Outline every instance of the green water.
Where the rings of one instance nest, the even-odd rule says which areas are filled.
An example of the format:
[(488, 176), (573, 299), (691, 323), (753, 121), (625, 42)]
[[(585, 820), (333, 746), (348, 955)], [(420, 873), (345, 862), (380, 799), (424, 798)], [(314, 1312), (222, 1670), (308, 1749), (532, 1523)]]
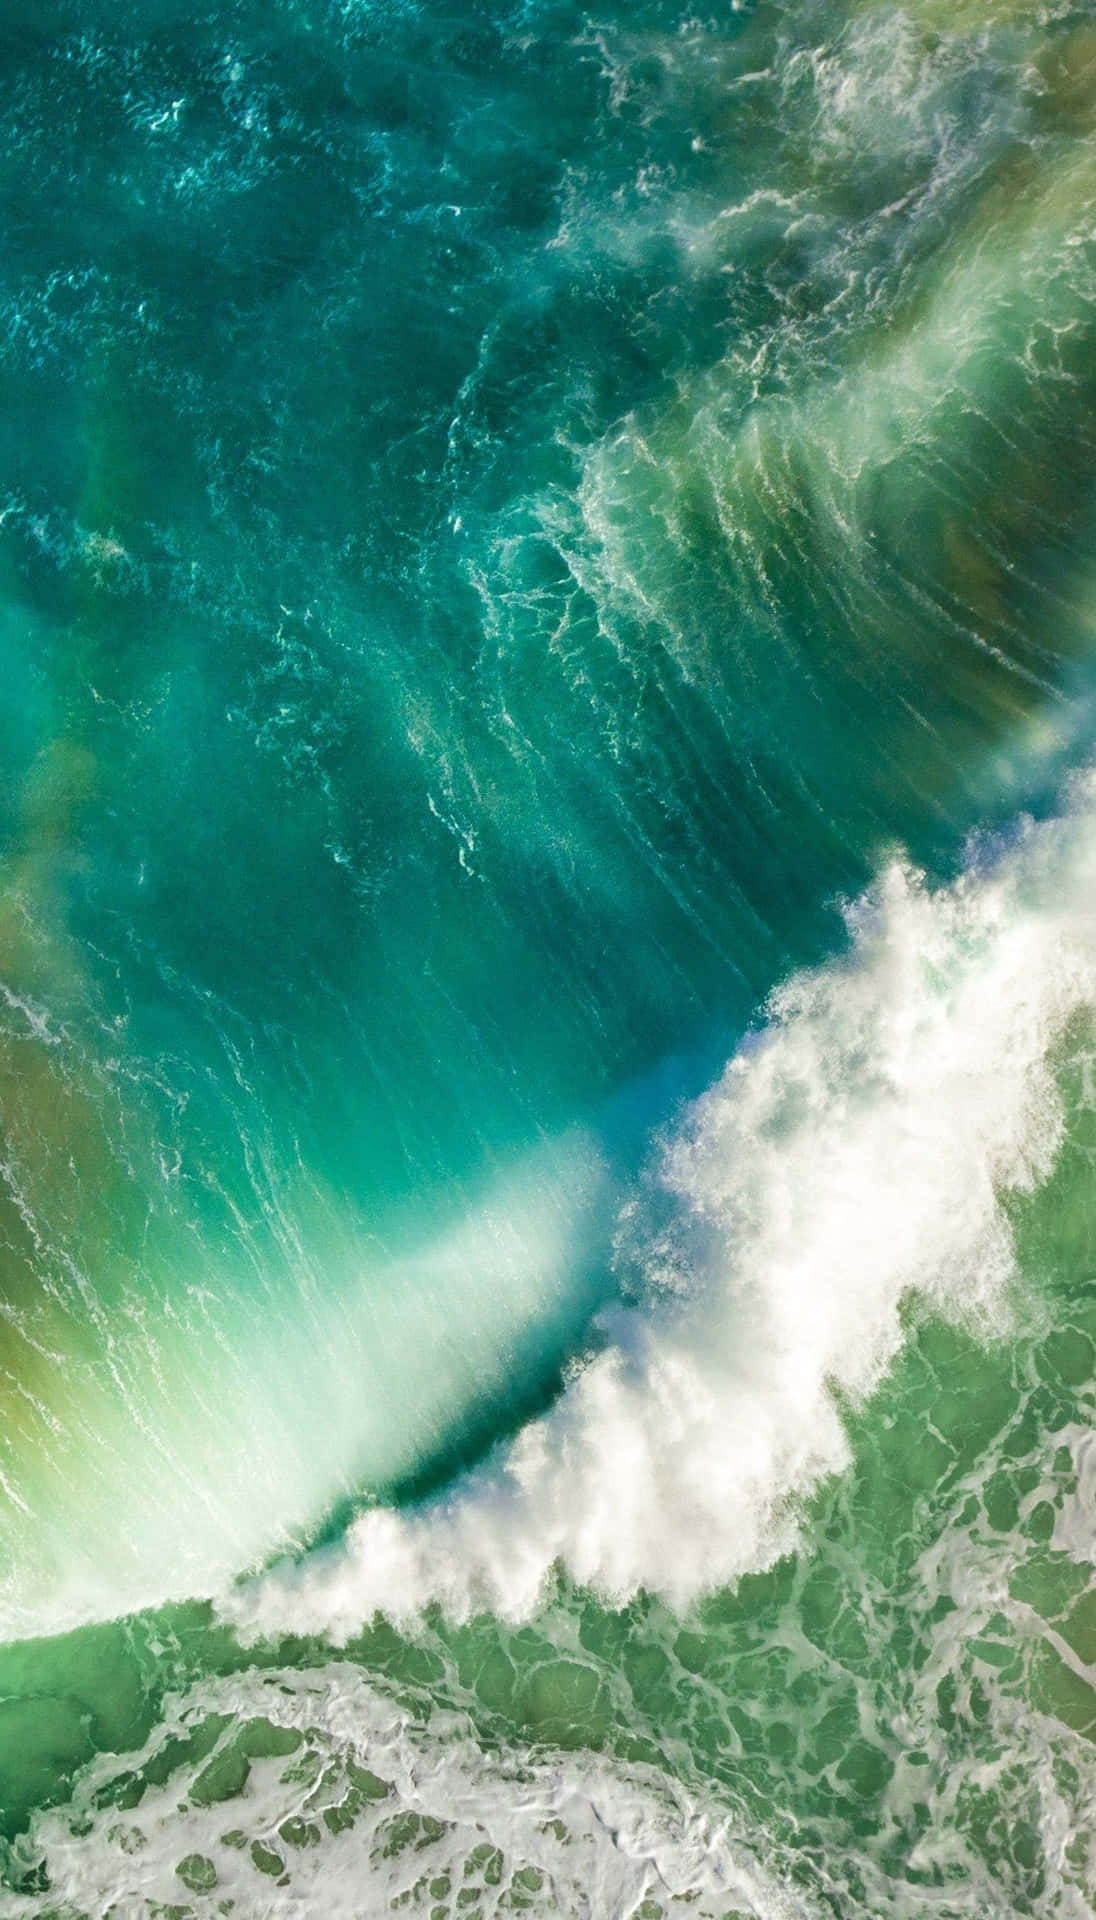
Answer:
[(30, 1915), (532, 1913), (604, 1916), (1086, 1916), (1096, 1900), (1092, 1203), (1096, 795), (1086, 771), (1096, 699), (1096, 15), (1091, 6), (752, 0), (715, 10), (314, 0), (46, 4), (0, 9), (0, 273), (0, 1590), (0, 1912)]

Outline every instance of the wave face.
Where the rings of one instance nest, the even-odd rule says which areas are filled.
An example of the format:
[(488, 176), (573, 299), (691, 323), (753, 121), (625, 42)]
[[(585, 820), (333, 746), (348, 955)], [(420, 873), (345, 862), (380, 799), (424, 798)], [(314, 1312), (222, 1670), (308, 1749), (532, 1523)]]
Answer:
[(1081, 1919), (1096, 1899), (1092, 1199), (1096, 897), (1096, 8), (1000, 0), (751, 0), (694, 16), (656, 0), (589, 11), (563, 0), (236, 0), (230, 9), (16, 0), (0, 28), (6, 234), (0, 368), (0, 1396), (0, 1913), (30, 1917), (409, 1912), (833, 1920)]
[(407, 1620), (435, 1599), (458, 1618), (488, 1609), (515, 1619), (534, 1611), (555, 1565), (617, 1604), (647, 1590), (679, 1609), (732, 1578), (768, 1565), (795, 1545), (794, 1500), (851, 1463), (840, 1407), (862, 1402), (902, 1344), (903, 1314), (923, 1304), (992, 1338), (1007, 1322), (1017, 1281), (1009, 1198), (1047, 1180), (1066, 1126), (1053, 1069), (1058, 1042), (1096, 1000), (1096, 788), (1086, 783), (1071, 816), (1022, 831), (1018, 844), (934, 895), (920, 875), (896, 865), (849, 911), (852, 951), (838, 964), (792, 978), (771, 997), (768, 1028), (755, 1034), (669, 1137), (653, 1184), (674, 1206), (669, 1222), (635, 1198), (623, 1210), (620, 1242), (638, 1267), (643, 1304), (602, 1315), (606, 1344), (500, 1458), (433, 1502), (404, 1514), (375, 1510), (354, 1523), (340, 1547), (266, 1579), (230, 1603), (230, 1617), (287, 1633), (307, 1622), (345, 1636), (377, 1609)]

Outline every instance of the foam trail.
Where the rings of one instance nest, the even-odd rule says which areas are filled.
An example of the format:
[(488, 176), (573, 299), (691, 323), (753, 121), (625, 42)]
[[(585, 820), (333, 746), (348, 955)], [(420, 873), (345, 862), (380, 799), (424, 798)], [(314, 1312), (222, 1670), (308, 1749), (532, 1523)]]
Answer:
[(794, 976), (770, 1001), (768, 1028), (743, 1047), (665, 1147), (653, 1197), (674, 1202), (671, 1226), (645, 1229), (642, 1202), (622, 1226), (624, 1239), (641, 1242), (652, 1301), (616, 1314), (606, 1348), (573, 1379), (553, 1410), (527, 1427), (499, 1460), (417, 1511), (374, 1510), (358, 1520), (338, 1549), (277, 1569), (227, 1598), (224, 1610), (247, 1632), (317, 1626), (344, 1637), (376, 1609), (403, 1619), (435, 1600), (460, 1618), (484, 1607), (517, 1618), (535, 1608), (555, 1563), (612, 1599), (646, 1587), (681, 1607), (702, 1591), (770, 1562), (795, 1541), (797, 1502), (850, 1457), (838, 1400), (868, 1394), (902, 1342), (902, 1301), (915, 1293), (944, 1314), (992, 1328), (1003, 1324), (1015, 1262), (1002, 1193), (1031, 1187), (1049, 1173), (1063, 1130), (1053, 1051), (1071, 1017), (1096, 999), (1096, 777), (1087, 776), (1058, 820), (1023, 824), (1008, 845), (976, 846), (956, 883), (936, 890), (898, 860), (848, 913), (851, 952), (820, 969)]
[[(179, 1911), (178, 1860), (217, 1861), (218, 1899), (246, 1914), (324, 1913), (348, 1920), (401, 1908), (423, 1913), (425, 1882), (474, 1884), (478, 1916), (528, 1912), (534, 1920), (570, 1915), (621, 1916), (670, 1911), (710, 1920), (731, 1912), (767, 1920), (811, 1920), (817, 1909), (762, 1867), (739, 1822), (713, 1798), (629, 1772), (608, 1759), (571, 1754), (565, 1769), (531, 1750), (484, 1755), (465, 1716), (452, 1712), (434, 1726), (352, 1667), (339, 1664), (301, 1674), (290, 1669), (200, 1685), (169, 1707), (167, 1746), (183, 1752), (197, 1716), (223, 1715), (225, 1748), (243, 1723), (287, 1732), (278, 1759), (253, 1764), (238, 1815), (263, 1836), (260, 1848), (285, 1850), (285, 1827), (305, 1829), (318, 1801), (308, 1769), (284, 1764), (306, 1725), (313, 1758), (323, 1757), (321, 1794), (336, 1803), (349, 1784), (348, 1767), (367, 1765), (379, 1795), (336, 1823), (292, 1855), (292, 1872), (256, 1894), (257, 1873), (240, 1829), (225, 1847), (226, 1806), (193, 1791), (195, 1771), (182, 1766), (141, 1798), (139, 1827), (102, 1812), (114, 1765), (108, 1760), (88, 1770), (78, 1788), (79, 1817), (69, 1809), (39, 1816), (35, 1839), (49, 1854), (54, 1898), (95, 1914)], [(0, 1914), (11, 1920), (35, 1911), (27, 1899), (0, 1892)], [(149, 1742), (151, 1756), (165, 1753), (164, 1727)]]

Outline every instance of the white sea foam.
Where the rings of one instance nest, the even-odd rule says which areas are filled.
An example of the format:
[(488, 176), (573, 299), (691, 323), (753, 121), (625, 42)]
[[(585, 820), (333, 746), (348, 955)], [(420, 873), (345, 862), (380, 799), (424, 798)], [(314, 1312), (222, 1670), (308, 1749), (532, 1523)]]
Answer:
[[(605, 1348), (499, 1458), (420, 1510), (369, 1512), (337, 1548), (276, 1570), (228, 1597), (223, 1609), (246, 1632), (319, 1627), (344, 1637), (377, 1609), (404, 1620), (435, 1600), (460, 1617), (485, 1607), (516, 1618), (536, 1607), (555, 1564), (614, 1599), (646, 1587), (677, 1604), (767, 1562), (794, 1543), (800, 1500), (850, 1457), (838, 1401), (868, 1395), (902, 1343), (902, 1304), (912, 1295), (989, 1333), (1006, 1321), (1015, 1260), (1003, 1193), (1031, 1187), (1049, 1173), (1064, 1125), (1052, 1054), (1072, 1015), (1096, 1001), (1096, 778), (1087, 778), (1058, 820), (1021, 826), (1008, 844), (976, 847), (956, 883), (936, 889), (898, 860), (848, 913), (850, 952), (818, 970), (796, 975), (772, 997), (766, 1029), (749, 1040), (667, 1143), (655, 1184), (674, 1198), (674, 1224), (651, 1233), (645, 1253), (656, 1302), (617, 1314)], [(646, 1218), (642, 1203), (624, 1229), (642, 1244)]]
[[(547, 1756), (526, 1747), (484, 1752), (463, 1713), (439, 1712), (424, 1720), (352, 1667), (337, 1663), (322, 1669), (275, 1672), (201, 1684), (173, 1702), (140, 1760), (157, 1753), (212, 1713), (228, 1717), (219, 1752), (252, 1716), (304, 1735), (307, 1745), (287, 1769), (284, 1758), (252, 1763), (244, 1790), (228, 1803), (186, 1797), (203, 1765), (180, 1761), (161, 1785), (150, 1787), (124, 1817), (98, 1797), (118, 1771), (117, 1758), (105, 1757), (83, 1772), (72, 1807), (39, 1814), (18, 1855), (48, 1860), (51, 1910), (138, 1920), (158, 1911), (180, 1911), (186, 1887), (195, 1885), (244, 1916), (322, 1913), (357, 1920), (402, 1909), (417, 1915), (453, 1911), (444, 1898), (453, 1889), (483, 1917), (526, 1911), (535, 1920), (632, 1920), (646, 1914), (766, 1920), (812, 1920), (817, 1908), (761, 1866), (739, 1820), (716, 1800), (641, 1768), (632, 1772), (594, 1755)], [(40, 1900), (0, 1891), (0, 1915), (17, 1920), (41, 1913)], [(369, 1767), (380, 1797), (350, 1791), (349, 1764)], [(201, 1884), (184, 1876), (197, 1861), (211, 1877)], [(351, 1816), (323, 1816), (341, 1805)]]

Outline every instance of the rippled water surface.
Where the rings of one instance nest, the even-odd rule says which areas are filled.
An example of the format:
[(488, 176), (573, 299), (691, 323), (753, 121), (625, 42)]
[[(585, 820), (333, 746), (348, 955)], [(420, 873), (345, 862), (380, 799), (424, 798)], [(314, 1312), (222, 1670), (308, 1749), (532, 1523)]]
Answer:
[(556, 0), (229, 0), (204, 12), (163, 0), (0, 6), (0, 1485), (0, 1914), (50, 1920), (409, 1914), (652, 1920), (1086, 1920), (1096, 1901), (1096, 1175), (1096, 7), (1023, 0), (739, 0), (696, 15), (650, 0), (591, 11)]

